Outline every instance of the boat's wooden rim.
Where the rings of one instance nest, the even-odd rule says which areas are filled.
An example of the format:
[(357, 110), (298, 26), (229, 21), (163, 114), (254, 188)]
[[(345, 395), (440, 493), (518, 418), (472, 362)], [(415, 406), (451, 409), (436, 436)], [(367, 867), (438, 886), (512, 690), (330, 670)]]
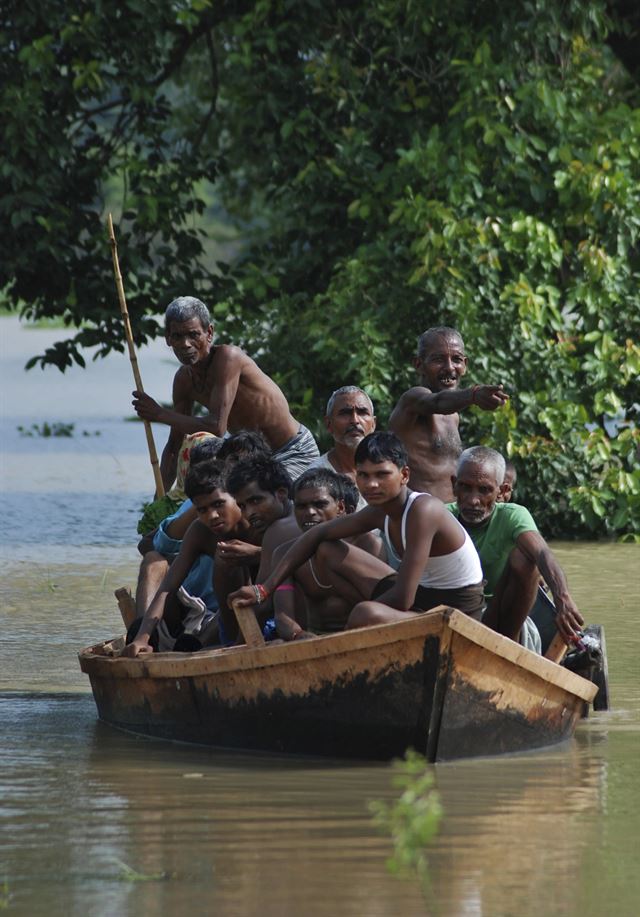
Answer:
[(186, 677), (275, 666), (290, 663), (301, 663), (334, 655), (370, 649), (376, 646), (422, 638), (431, 634), (438, 636), (442, 630), (445, 613), (452, 610), (443, 606), (421, 615), (407, 617), (406, 621), (395, 622), (319, 636), (303, 640), (280, 643), (268, 643), (255, 647), (244, 645), (200, 651), (196, 653), (154, 653), (130, 659), (108, 654), (109, 641), (87, 648), (78, 653), (82, 671), (105, 674), (118, 672), (118, 676), (138, 678)]
[(476, 644), (509, 661), (549, 682), (578, 696), (590, 704), (598, 690), (596, 685), (552, 661), (531, 651), (456, 610), (451, 610), (446, 615), (450, 629)]
[[(404, 621), (389, 623), (301, 640), (251, 647), (245, 645), (207, 650), (192, 654), (155, 653), (132, 659), (109, 654), (109, 641), (82, 650), (78, 655), (82, 670), (90, 674), (109, 677), (140, 678), (182, 678), (308, 662), (330, 656), (355, 652), (432, 635), (438, 636), (447, 625), (453, 632), (562, 689), (571, 692), (590, 704), (597, 691), (597, 686), (563, 667), (528, 650), (455, 609), (443, 605), (424, 614), (409, 617)], [(403, 663), (400, 655), (397, 662)]]

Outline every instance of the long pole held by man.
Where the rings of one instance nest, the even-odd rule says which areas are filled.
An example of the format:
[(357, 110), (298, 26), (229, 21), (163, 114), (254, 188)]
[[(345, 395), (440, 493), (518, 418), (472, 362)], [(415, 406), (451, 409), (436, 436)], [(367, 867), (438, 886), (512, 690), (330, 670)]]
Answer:
[[(111, 213), (107, 221), (112, 254), (114, 272), (120, 307), (123, 319), (131, 364), (137, 391), (144, 391), (138, 365), (131, 326), (118, 259), (117, 246)], [(164, 497), (165, 491), (151, 426), (149, 421), (143, 420), (149, 454), (153, 472), (156, 490), (156, 498)]]

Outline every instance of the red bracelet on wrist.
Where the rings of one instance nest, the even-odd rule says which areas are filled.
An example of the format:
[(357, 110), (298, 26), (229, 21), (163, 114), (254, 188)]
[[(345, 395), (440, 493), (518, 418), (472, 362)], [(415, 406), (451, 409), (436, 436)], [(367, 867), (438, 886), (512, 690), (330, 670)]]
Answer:
[(263, 602), (268, 598), (268, 594), (266, 588), (261, 584), (254, 584), (253, 587), (256, 597), (256, 604), (259, 604)]

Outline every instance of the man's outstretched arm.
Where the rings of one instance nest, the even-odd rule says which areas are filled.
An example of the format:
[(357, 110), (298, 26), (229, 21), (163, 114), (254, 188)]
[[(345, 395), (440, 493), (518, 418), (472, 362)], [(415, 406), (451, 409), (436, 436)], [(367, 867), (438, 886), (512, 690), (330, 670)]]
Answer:
[(447, 391), (433, 392), (421, 386), (417, 386), (407, 391), (401, 398), (395, 410), (407, 410), (421, 416), (427, 416), (435, 414), (453, 414), (475, 405), (483, 410), (494, 411), (505, 404), (509, 398), (502, 385), (482, 385), (478, 384), (469, 388)]

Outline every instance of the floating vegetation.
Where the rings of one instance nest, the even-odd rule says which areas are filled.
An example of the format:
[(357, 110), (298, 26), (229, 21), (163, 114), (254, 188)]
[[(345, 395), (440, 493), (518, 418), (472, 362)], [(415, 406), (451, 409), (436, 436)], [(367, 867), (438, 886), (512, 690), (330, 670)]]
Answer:
[(170, 877), (166, 872), (152, 873), (143, 873), (139, 872), (117, 858), (113, 858), (115, 863), (120, 866), (120, 871), (117, 877), (120, 881), (135, 882), (142, 882), (163, 880)]
[(416, 877), (420, 880), (424, 894), (429, 887), (428, 858), (427, 847), (437, 833), (442, 812), (438, 793), (433, 787), (433, 774), (423, 756), (410, 749), (402, 760), (394, 762), (393, 786), (403, 791), (393, 804), (380, 801), (372, 801), (369, 806), (375, 825), (391, 836), (394, 848), (393, 856), (387, 860), (387, 868), (392, 874), (402, 877)]
[(52, 575), (49, 566), (44, 574), (41, 573), (37, 576), (40, 582), (43, 590), (46, 590), (52, 593), (59, 588), (59, 584), (53, 581)]
[[(50, 424), (46, 421), (41, 424), (34, 423), (28, 428), (21, 425), (17, 425), (17, 429), (22, 436), (29, 437), (40, 437), (47, 438), (51, 437), (66, 438), (74, 437), (75, 424), (71, 423), (55, 422)], [(86, 437), (93, 436), (101, 436), (101, 431), (97, 430), (93, 431), (83, 430), (81, 435)]]
[(8, 909), (9, 905), (11, 896), (9, 888), (9, 884), (7, 879), (5, 879), (0, 886), (0, 910)]

